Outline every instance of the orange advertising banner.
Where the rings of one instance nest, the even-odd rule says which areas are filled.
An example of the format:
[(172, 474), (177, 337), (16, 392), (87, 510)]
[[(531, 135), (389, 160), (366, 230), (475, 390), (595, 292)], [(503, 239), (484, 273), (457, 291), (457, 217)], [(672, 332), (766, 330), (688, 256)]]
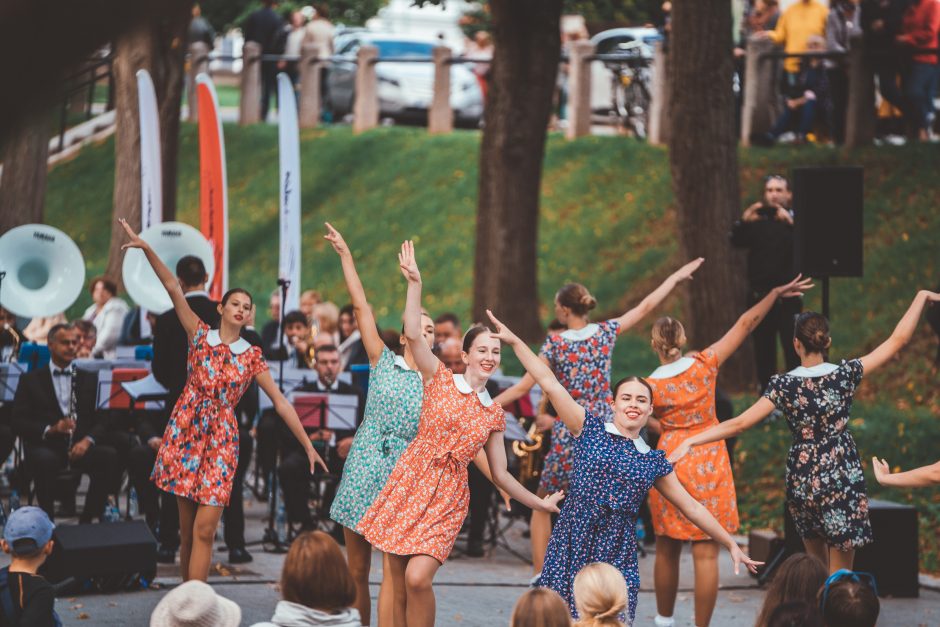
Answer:
[(213, 249), (216, 270), (212, 278), (209, 290), (210, 298), (219, 302), (228, 287), (228, 252), (227, 187), (224, 142), (216, 92), (210, 78), (205, 74), (200, 74), (196, 80), (197, 86), (200, 168), (200, 230), (210, 243)]

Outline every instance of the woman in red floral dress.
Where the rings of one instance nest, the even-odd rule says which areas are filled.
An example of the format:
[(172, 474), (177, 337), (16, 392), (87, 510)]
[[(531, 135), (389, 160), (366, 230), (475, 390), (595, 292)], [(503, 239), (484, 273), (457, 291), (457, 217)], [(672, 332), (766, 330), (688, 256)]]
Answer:
[(233, 411), (250, 382), (255, 379), (261, 388), (273, 401), (275, 409), (307, 451), (312, 473), (316, 463), (327, 469), (306, 435), (296, 413), (274, 383), (260, 350), (240, 337), (241, 329), (248, 319), (252, 306), (250, 293), (236, 287), (225, 294), (219, 307), (221, 317), (219, 329), (210, 329), (189, 307), (177, 279), (145, 241), (141, 240), (124, 220), (120, 220), (130, 239), (121, 249), (141, 248), (170, 297), (178, 317), (189, 338), (188, 373), (186, 386), (170, 417), (151, 477), (159, 488), (177, 496), (180, 520), (180, 567), (183, 580), (207, 580), (216, 530), (224, 507), (228, 505), (238, 458), (238, 425)]

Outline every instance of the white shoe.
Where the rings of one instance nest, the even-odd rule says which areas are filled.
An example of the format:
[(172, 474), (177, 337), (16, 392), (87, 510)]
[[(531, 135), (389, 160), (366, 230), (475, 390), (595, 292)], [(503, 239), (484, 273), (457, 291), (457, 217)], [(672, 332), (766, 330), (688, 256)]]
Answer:
[(654, 620), (655, 627), (675, 627), (675, 621), (673, 617), (664, 617), (657, 614)]
[(529, 582), (529, 587), (536, 587), (537, 585), (538, 580), (542, 574), (543, 573), (539, 572), (532, 577)]
[(894, 146), (904, 146), (907, 142), (906, 138), (900, 135), (887, 135), (883, 140), (888, 144)]

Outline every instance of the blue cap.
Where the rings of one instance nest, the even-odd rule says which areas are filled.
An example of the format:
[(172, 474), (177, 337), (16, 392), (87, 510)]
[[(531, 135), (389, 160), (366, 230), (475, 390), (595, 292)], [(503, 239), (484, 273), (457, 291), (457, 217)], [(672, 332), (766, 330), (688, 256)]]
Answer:
[(13, 554), (17, 556), (29, 556), (37, 552), (48, 543), (52, 536), (55, 526), (44, 511), (40, 507), (24, 506), (13, 511), (8, 518), (3, 532), (4, 538)]

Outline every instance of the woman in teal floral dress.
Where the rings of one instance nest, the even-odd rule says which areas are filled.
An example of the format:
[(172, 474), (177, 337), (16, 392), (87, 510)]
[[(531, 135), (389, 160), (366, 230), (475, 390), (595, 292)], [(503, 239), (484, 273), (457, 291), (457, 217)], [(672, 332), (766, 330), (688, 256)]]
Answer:
[[(356, 605), (363, 625), (370, 625), (371, 601), (369, 590), (369, 578), (372, 546), (358, 531), (360, 519), (381, 491), (399, 458), (416, 434), (423, 396), (422, 376), (416, 371), (410, 350), (403, 340), (404, 356), (396, 355), (386, 347), (378, 332), (371, 308), (368, 303), (350, 251), (341, 234), (327, 223), (327, 238), (340, 257), (346, 283), (370, 365), (369, 390), (362, 424), (358, 429), (344, 467), (343, 475), (330, 511), (331, 518), (344, 527), (348, 564), (357, 588)], [(391, 624), (393, 593), (388, 587), (390, 578), (385, 577), (379, 594), (378, 611), (381, 625)], [(430, 317), (422, 315), (422, 332), (430, 347), (434, 344), (434, 324)]]
[(669, 459), (674, 462), (684, 456), (690, 448), (735, 436), (761, 421), (775, 409), (779, 409), (787, 419), (793, 438), (787, 461), (786, 486), (787, 506), (808, 552), (827, 563), (831, 573), (841, 569), (852, 569), (855, 550), (873, 541), (864, 475), (855, 441), (848, 429), (852, 400), (864, 373), (868, 374), (888, 361), (908, 342), (927, 303), (940, 300), (940, 294), (920, 291), (890, 337), (869, 354), (837, 365), (826, 361), (831, 342), (828, 321), (819, 313), (805, 312), (797, 317), (793, 342), (802, 364), (791, 372), (773, 377), (763, 397), (738, 417), (689, 438), (677, 447)]

